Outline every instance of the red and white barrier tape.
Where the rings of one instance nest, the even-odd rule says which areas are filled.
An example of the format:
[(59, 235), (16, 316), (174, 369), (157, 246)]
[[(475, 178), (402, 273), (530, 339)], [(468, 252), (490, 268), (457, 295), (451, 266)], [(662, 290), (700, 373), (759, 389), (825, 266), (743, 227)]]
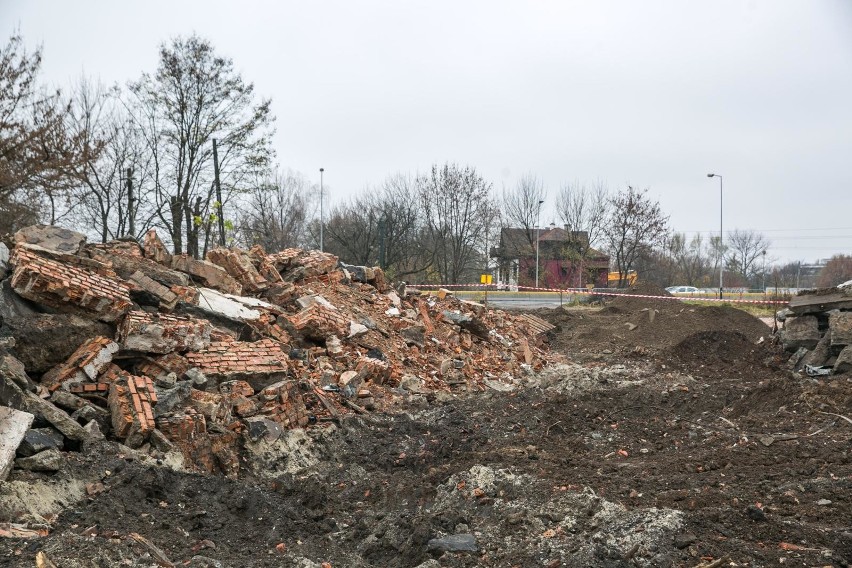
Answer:
[[(604, 296), (623, 296), (631, 298), (638, 298), (668, 300), (734, 303), (763, 304), (787, 304), (788, 300), (773, 299), (755, 300), (721, 298), (710, 298), (691, 296), (664, 296), (635, 294), (620, 292), (602, 292), (598, 290), (578, 289), (558, 289), (522, 286), (517, 286), (517, 292), (544, 292), (574, 294), (584, 294)], [(498, 289), (495, 284), (461, 284), (451, 285), (407, 285), (408, 288), (423, 290), (431, 290), (461, 288), (487, 288), (492, 291), (507, 292), (514, 292), (515, 290)]]

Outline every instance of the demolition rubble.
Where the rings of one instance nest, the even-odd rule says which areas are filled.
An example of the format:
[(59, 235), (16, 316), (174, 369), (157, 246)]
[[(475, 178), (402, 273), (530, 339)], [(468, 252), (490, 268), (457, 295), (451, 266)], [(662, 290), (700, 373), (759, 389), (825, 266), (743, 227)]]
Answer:
[(19, 232), (2, 246), (6, 253), (0, 260), (0, 368), (0, 426), (0, 480), (5, 479), (13, 466), (45, 471), (55, 466), (58, 450), (81, 449), (90, 441), (107, 438), (156, 457), (178, 451), (187, 469), (236, 477), (240, 474), (240, 449), (244, 443), (280, 436), (284, 429), (318, 427), (356, 413), (364, 415), (425, 404), (457, 392), (502, 388), (547, 363), (550, 355), (543, 349), (532, 322), (459, 299), (444, 291), (434, 296), (406, 293), (404, 285), (393, 289), (380, 268), (347, 266), (330, 254), (293, 248), (271, 254), (256, 246), (249, 250), (219, 248), (209, 251), (205, 260), (170, 254), (153, 230), (139, 243), (129, 239), (88, 245), (83, 235), (54, 227), (35, 225)]
[(785, 324), (780, 335), (783, 347), (793, 354), (788, 362), (790, 366), (811, 376), (828, 376), (852, 371), (852, 280), (836, 287), (805, 292), (793, 298), (787, 308), (778, 314)]

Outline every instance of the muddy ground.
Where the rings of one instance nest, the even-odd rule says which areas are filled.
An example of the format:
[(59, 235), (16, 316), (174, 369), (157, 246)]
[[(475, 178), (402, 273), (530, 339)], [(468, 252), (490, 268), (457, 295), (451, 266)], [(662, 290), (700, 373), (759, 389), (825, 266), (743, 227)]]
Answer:
[[(0, 507), (30, 509), (28, 521), (40, 518), (52, 529), (43, 539), (0, 539), (0, 566), (34, 566), (39, 551), (57, 567), (174, 566), (418, 567), (651, 566), (847, 566), (852, 560), (852, 378), (839, 376), (823, 380), (794, 377), (784, 364), (786, 357), (769, 341), (770, 328), (734, 308), (699, 308), (668, 301), (662, 307), (630, 299), (592, 310), (536, 312), (558, 325), (550, 344), (566, 355), (566, 363), (529, 377), (524, 388), (412, 399), (408, 414), (353, 419), (293, 433), (286, 439), (245, 448), (243, 477), (238, 480), (182, 473), (174, 464), (159, 464), (111, 443), (70, 454), (60, 473), (51, 475), (15, 471), (4, 487)], [(454, 535), (456, 544), (476, 550), (446, 553), (443, 538)], [(659, 310), (650, 323), (648, 310)]]

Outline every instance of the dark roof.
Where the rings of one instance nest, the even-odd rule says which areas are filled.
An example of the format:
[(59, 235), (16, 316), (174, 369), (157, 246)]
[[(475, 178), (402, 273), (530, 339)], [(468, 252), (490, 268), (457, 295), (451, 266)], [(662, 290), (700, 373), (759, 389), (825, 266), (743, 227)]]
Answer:
[[(540, 233), (535, 229), (528, 230), (521, 228), (501, 228), (501, 239), (498, 256), (505, 258), (518, 258), (534, 256), (535, 250), (533, 244), (538, 233), (542, 251), (557, 244), (562, 244), (580, 241), (586, 243), (588, 239), (588, 233), (584, 231), (571, 232), (559, 227), (547, 227), (541, 229)], [(588, 251), (588, 258), (609, 259), (608, 255), (590, 247)], [(555, 244), (547, 246), (550, 242)]]

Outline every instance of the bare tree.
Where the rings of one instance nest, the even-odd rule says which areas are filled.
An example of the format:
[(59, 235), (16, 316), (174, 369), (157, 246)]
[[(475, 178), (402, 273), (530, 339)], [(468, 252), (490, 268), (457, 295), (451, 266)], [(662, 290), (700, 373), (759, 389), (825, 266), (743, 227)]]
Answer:
[(348, 203), (338, 205), (333, 208), (325, 227), (325, 244), (328, 251), (338, 255), (346, 262), (356, 264), (379, 265), (386, 269), (391, 278), (405, 278), (423, 271), (432, 264), (433, 255), (424, 234), (423, 218), (420, 214), (420, 203), (410, 178), (400, 173), (388, 177), (379, 189), (367, 188), (358, 196)]
[(623, 286), (627, 275), (643, 251), (656, 248), (664, 244), (668, 234), (668, 217), (662, 213), (659, 203), (650, 199), (647, 194), (647, 189), (639, 191), (629, 186), (626, 190), (621, 191), (609, 200), (609, 211), (604, 232), (610, 253), (615, 259), (616, 268), (622, 276), (618, 286)]
[(696, 233), (691, 239), (687, 239), (686, 235), (682, 233), (674, 233), (669, 242), (669, 253), (673, 263), (673, 271), (667, 283), (672, 284), (683, 284), (697, 286), (708, 286), (712, 279), (712, 251), (707, 248), (701, 233)]
[(271, 142), (273, 116), (267, 99), (255, 104), (254, 85), (245, 82), (230, 59), (217, 55), (209, 41), (194, 35), (187, 38), (177, 38), (161, 46), (158, 69), (154, 75), (146, 73), (129, 87), (138, 101), (136, 120), (143, 132), (153, 160), (153, 183), (159, 220), (168, 231), (176, 253), (186, 252), (195, 256), (202, 254), (202, 235), (207, 243), (217, 203), (213, 181), (213, 139), (218, 143), (223, 205), (249, 186), (260, 172), (269, 167), (273, 153)]
[(80, 139), (82, 159), (73, 176), (78, 182), (73, 203), (65, 215), (84, 232), (96, 232), (101, 242), (127, 235), (138, 238), (149, 229), (154, 219), (155, 211), (147, 206), (150, 202), (151, 157), (122, 100), (119, 87), (106, 87), (82, 77), (74, 87), (71, 107), (68, 116), (69, 129)]
[(313, 198), (316, 188), (303, 174), (290, 170), (284, 172), (276, 171), (269, 177), (260, 181), (247, 195), (236, 225), (239, 238), (246, 245), (260, 244), (268, 251), (279, 251), (287, 248), (305, 245)]
[[(598, 181), (590, 188), (577, 182), (562, 185), (557, 197), (557, 212), (565, 225), (568, 232), (578, 236), (569, 250), (575, 254), (581, 266), (578, 272), (580, 280), (577, 285), (582, 288), (584, 273), (582, 263), (588, 258), (589, 252), (592, 248), (600, 244), (609, 205), (609, 191), (603, 182)], [(585, 233), (586, 239), (579, 238), (580, 233)]]
[(71, 174), (79, 161), (79, 141), (66, 131), (65, 118), (69, 105), (58, 90), (50, 92), (38, 86), (37, 81), (42, 59), (41, 48), (29, 54), (23, 45), (23, 37), (15, 32), (4, 46), (0, 46), (0, 214), (7, 228), (13, 228), (18, 222), (17, 216), (32, 218), (37, 216), (45, 199), (51, 223), (55, 218), (57, 197), (70, 187)]
[(505, 222), (513, 227), (524, 229), (528, 240), (532, 247), (535, 242), (535, 229), (539, 221), (540, 210), (547, 193), (542, 180), (530, 172), (520, 178), (513, 189), (504, 187), (502, 198), (502, 211)]
[(494, 206), (490, 193), (491, 184), (483, 179), (473, 168), (448, 163), (442, 166), (433, 165), (430, 172), (417, 178), (415, 184), (422, 204), (426, 231), (435, 256), (435, 267), (442, 283), (459, 283), (463, 276), (474, 276), (477, 246), (480, 241), (486, 221), (492, 213)]
[(743, 230), (735, 229), (728, 238), (727, 263), (728, 270), (735, 272), (747, 280), (751, 279), (755, 274), (759, 266), (758, 260), (762, 259), (764, 252), (770, 247), (771, 243), (765, 236), (752, 230)]
[(852, 280), (852, 255), (846, 255), (840, 254), (832, 257), (821, 270), (817, 277), (816, 286), (823, 288), (832, 287), (850, 280)]

